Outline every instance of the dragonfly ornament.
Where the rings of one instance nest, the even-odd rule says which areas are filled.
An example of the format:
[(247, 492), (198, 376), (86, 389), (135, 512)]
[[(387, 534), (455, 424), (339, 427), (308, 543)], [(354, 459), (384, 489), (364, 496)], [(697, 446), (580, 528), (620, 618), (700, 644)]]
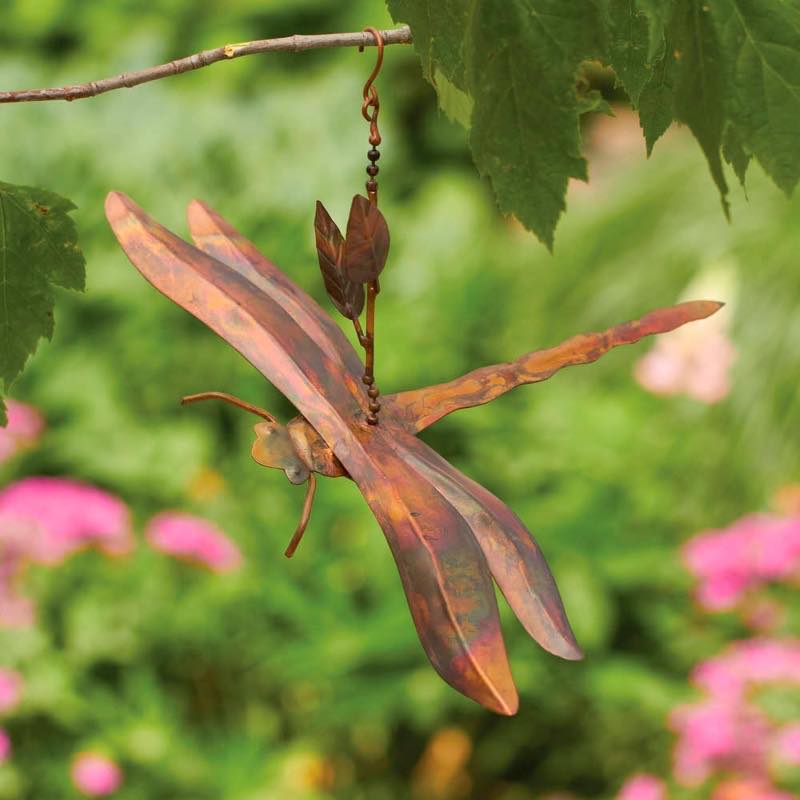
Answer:
[[(580, 334), (548, 349), (530, 352), (511, 362), (480, 368), (449, 382), (381, 397), (374, 380), (375, 305), (389, 244), (388, 226), (377, 207), (378, 99), (372, 83), (383, 58), (380, 36), (375, 32), (379, 61), (364, 90), (363, 115), (371, 122), (367, 196), (355, 196), (344, 236), (319, 202), (315, 222), (317, 251), (325, 287), (335, 307), (353, 323), (359, 343), (365, 351), (365, 364), (340, 327), (315, 301), (210, 207), (195, 199), (187, 209), (193, 246), (163, 227), (124, 194), (112, 191), (106, 199), (106, 215), (130, 261), (155, 288), (207, 325), (249, 361), (295, 406), (299, 414), (284, 426), (267, 411), (219, 391), (184, 397), (184, 403), (217, 398), (259, 415), (252, 455), (259, 464), (283, 470), (291, 484), (308, 484), (300, 523), (285, 555), (291, 556), (308, 524), (318, 475), (354, 480), (383, 531), (393, 555), (419, 638), (435, 670), (455, 689), (490, 710), (507, 716), (517, 712), (518, 700), (503, 641), (493, 580), (530, 636), (552, 654), (571, 661), (582, 658), (554, 580), (539, 546), (518, 516), (497, 497), (460, 472), (417, 437), (420, 432), (451, 412), (488, 403), (518, 386), (546, 380), (564, 367), (594, 362), (610, 350), (712, 315), (722, 304), (711, 301), (693, 301), (658, 310), (599, 333)], [(358, 321), (366, 304), (366, 330)]]
[[(435, 669), (454, 688), (495, 712), (513, 714), (519, 704), (503, 644), (492, 577), (529, 634), (547, 651), (567, 659), (581, 658), (557, 588), (540, 549), (520, 519), (501, 500), (454, 468), (416, 435), (449, 413), (489, 402), (520, 385), (542, 381), (567, 366), (593, 362), (611, 349), (712, 315), (722, 304), (710, 301), (687, 302), (653, 311), (639, 320), (620, 324), (603, 332), (578, 335), (554, 347), (529, 353), (512, 362), (484, 367), (448, 382), (384, 397), (377, 425), (368, 421), (376, 404), (364, 389), (362, 360), (334, 320), (307, 294), (207, 205), (195, 200), (187, 208), (193, 247), (159, 224), (123, 194), (111, 193), (106, 202), (107, 215), (115, 234), (135, 267), (162, 293), (202, 321), (249, 360), (300, 412), (285, 426), (266, 411), (219, 392), (185, 397), (187, 402), (216, 396), (260, 415), (252, 457), (261, 465), (282, 469), (292, 484), (310, 483), (302, 518), (287, 555), (294, 551), (309, 518), (316, 474), (354, 480), (380, 525), (392, 550), (420, 639)], [(323, 263), (335, 252), (337, 269), (343, 266), (342, 247), (325, 211), (318, 205), (317, 236)], [(355, 295), (351, 311), (358, 309), (360, 295), (346, 285), (336, 304), (350, 292)]]

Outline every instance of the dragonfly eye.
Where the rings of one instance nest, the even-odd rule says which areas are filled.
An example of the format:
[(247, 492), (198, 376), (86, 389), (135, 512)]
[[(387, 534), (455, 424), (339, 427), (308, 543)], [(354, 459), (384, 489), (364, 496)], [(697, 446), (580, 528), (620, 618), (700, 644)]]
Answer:
[[(287, 475), (287, 476), (292, 483), (300, 483), (304, 482), (307, 472), (297, 466), (293, 466), (285, 470)], [(305, 471), (306, 475), (303, 475)]]

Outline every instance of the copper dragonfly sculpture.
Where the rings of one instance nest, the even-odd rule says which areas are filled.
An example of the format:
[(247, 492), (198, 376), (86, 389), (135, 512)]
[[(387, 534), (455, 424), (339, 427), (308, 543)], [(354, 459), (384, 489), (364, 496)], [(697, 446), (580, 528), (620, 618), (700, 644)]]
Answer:
[[(289, 549), (293, 551), (309, 517), (317, 473), (330, 477), (348, 477), (356, 483), (384, 533), (393, 554), (420, 640), (434, 668), (450, 686), (492, 711), (511, 716), (518, 708), (518, 697), (507, 660), (492, 578), (529, 634), (548, 652), (572, 661), (582, 657), (557, 588), (540, 548), (521, 520), (501, 500), (454, 468), (416, 435), (449, 413), (489, 402), (520, 385), (545, 380), (564, 367), (593, 362), (611, 349), (712, 315), (722, 304), (699, 300), (653, 311), (636, 321), (622, 323), (603, 332), (578, 335), (554, 347), (529, 353), (514, 361), (478, 369), (448, 382), (384, 397), (379, 425), (376, 418), (377, 391), (365, 392), (362, 361), (338, 324), (308, 295), (213, 210), (197, 200), (188, 205), (188, 219), (194, 247), (156, 222), (124, 194), (112, 192), (106, 200), (106, 213), (115, 234), (134, 266), (163, 294), (202, 321), (238, 351), (300, 411), (285, 427), (267, 412), (223, 393), (210, 392), (185, 398), (186, 402), (217, 397), (256, 413), (265, 420), (255, 426), (254, 459), (266, 466), (283, 469), (292, 484), (309, 483), (301, 524)], [(318, 204), (317, 239), (322, 267), (340, 266), (347, 243)], [(332, 299), (351, 319), (364, 303), (364, 292), (346, 281), (332, 290)], [(373, 302), (378, 280), (368, 284)]]

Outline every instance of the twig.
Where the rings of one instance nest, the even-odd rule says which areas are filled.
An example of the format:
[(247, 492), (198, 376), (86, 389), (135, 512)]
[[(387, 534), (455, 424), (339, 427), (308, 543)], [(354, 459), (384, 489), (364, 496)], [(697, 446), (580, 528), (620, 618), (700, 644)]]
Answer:
[[(231, 44), (197, 53), (168, 63), (87, 83), (62, 87), (0, 92), (0, 103), (34, 102), (54, 100), (64, 100), (69, 101), (91, 97), (121, 88), (131, 88), (137, 85), (206, 67), (218, 62), (261, 53), (286, 51), (299, 52), (307, 50), (338, 47), (363, 47), (376, 45), (374, 37), (369, 32), (354, 32), (310, 35), (301, 35)], [(385, 44), (411, 44), (413, 35), (407, 26), (380, 32)]]

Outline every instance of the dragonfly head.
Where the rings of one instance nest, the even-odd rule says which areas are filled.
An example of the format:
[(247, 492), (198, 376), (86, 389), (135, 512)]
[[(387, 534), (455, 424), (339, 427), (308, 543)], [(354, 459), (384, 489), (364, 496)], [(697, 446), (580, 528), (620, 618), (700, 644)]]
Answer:
[(276, 421), (265, 421), (255, 425), (256, 440), (253, 445), (251, 453), (256, 462), (266, 467), (282, 469), (292, 484), (302, 484), (308, 480), (310, 471), (297, 452), (286, 427)]
[(287, 428), (268, 412), (249, 403), (222, 392), (207, 392), (200, 394), (192, 395), (182, 398), (182, 404), (186, 404), (211, 399), (224, 401), (255, 414), (265, 420), (255, 426), (256, 440), (252, 448), (252, 456), (257, 463), (270, 468), (282, 469), (291, 483), (296, 485), (304, 483), (309, 480), (310, 470), (297, 451)]
[(253, 413), (265, 420), (255, 425), (256, 440), (252, 448), (252, 455), (255, 461), (264, 466), (283, 470), (291, 484), (308, 483), (306, 494), (300, 521), (285, 553), (288, 558), (293, 555), (304, 533), (309, 521), (316, 489), (316, 477), (298, 452), (288, 428), (280, 423), (267, 411), (223, 392), (207, 392), (182, 398), (182, 404), (211, 399), (221, 400)]

